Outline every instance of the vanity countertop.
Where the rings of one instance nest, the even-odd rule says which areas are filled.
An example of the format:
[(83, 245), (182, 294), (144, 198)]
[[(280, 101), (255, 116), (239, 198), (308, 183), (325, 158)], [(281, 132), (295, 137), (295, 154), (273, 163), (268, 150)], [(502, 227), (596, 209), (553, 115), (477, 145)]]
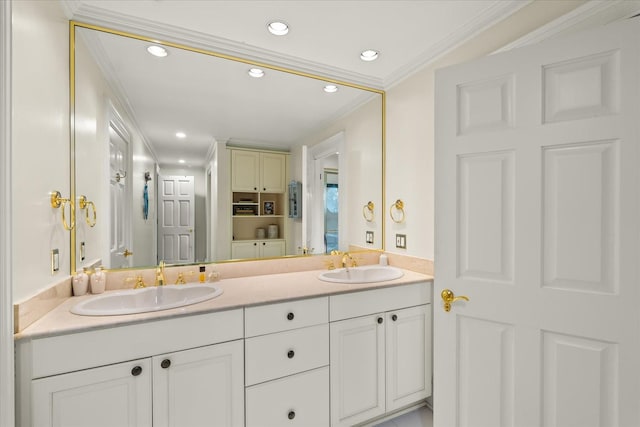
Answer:
[(385, 282), (353, 284), (335, 283), (321, 281), (318, 277), (324, 270), (317, 270), (224, 279), (214, 283), (225, 291), (221, 296), (204, 302), (173, 309), (136, 314), (109, 316), (81, 316), (70, 313), (70, 308), (84, 299), (91, 298), (92, 295), (70, 298), (55, 308), (21, 332), (14, 335), (16, 340), (52, 336), (137, 323), (146, 321), (166, 319), (173, 317), (184, 316), (298, 299), (325, 296), (434, 280), (432, 276), (403, 269), (404, 274), (401, 278)]

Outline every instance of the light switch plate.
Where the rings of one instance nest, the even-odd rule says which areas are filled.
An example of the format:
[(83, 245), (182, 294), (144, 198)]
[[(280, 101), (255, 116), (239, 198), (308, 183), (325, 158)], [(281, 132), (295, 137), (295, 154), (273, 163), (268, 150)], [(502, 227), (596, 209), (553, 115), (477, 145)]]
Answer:
[(374, 242), (374, 232), (372, 231), (366, 231), (366, 243), (369, 244), (373, 244)]
[(58, 249), (54, 249), (52, 250), (51, 251), (51, 273), (52, 275), (59, 271), (59, 251)]
[(396, 248), (406, 249), (406, 235), (404, 234), (396, 234)]

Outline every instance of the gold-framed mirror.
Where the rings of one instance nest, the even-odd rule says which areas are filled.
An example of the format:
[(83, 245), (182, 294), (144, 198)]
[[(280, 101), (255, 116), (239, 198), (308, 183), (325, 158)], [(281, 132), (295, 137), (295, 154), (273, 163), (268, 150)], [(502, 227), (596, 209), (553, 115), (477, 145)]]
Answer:
[[(85, 266), (100, 264), (110, 269), (150, 267), (163, 260), (169, 263), (205, 263), (268, 257), (320, 254), (349, 248), (384, 249), (384, 220), (369, 221), (362, 213), (364, 205), (384, 206), (385, 92), (376, 89), (216, 52), (206, 49), (70, 20), (71, 195), (85, 207), (78, 208), (74, 219), (76, 226), (71, 232), (72, 272)], [(236, 176), (260, 175), (275, 163), (280, 165), (280, 182), (284, 181), (284, 188), (249, 191), (234, 188)], [(255, 170), (236, 158), (242, 154), (255, 155)], [(245, 243), (264, 247), (264, 252), (235, 251)], [(146, 49), (151, 45), (165, 48), (165, 57), (151, 56)], [(257, 79), (248, 74), (252, 68), (260, 68), (264, 75)], [(282, 242), (275, 251), (266, 249), (277, 240)], [(185, 202), (179, 195), (184, 193), (193, 196)], [(167, 197), (169, 187), (175, 191), (174, 198)]]

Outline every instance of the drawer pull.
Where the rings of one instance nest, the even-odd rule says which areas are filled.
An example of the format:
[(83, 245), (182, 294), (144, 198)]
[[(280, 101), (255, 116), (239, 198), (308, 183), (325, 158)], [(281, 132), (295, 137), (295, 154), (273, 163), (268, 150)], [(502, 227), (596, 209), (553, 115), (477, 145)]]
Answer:
[(378, 317), (377, 319), (377, 323), (380, 324), (384, 323), (383, 322), (383, 318), (382, 317)]
[(294, 317), (294, 313), (290, 312), (287, 315), (287, 319), (289, 320), (293, 320), (295, 316)]
[(396, 314), (393, 314), (392, 317), (392, 321), (397, 321), (397, 317), (398, 318)]
[(294, 411), (290, 411), (288, 414), (288, 418), (289, 420), (293, 420), (294, 419), (296, 415)]
[(290, 360), (291, 359), (293, 358), (295, 354), (294, 350), (289, 350), (287, 354), (287, 356)]
[(132, 368), (131, 373), (133, 376), (137, 376), (141, 374), (142, 372), (142, 367), (140, 366), (134, 366), (136, 367)]
[(161, 367), (165, 369), (169, 368), (171, 365), (171, 361), (168, 359), (163, 359), (161, 363)]

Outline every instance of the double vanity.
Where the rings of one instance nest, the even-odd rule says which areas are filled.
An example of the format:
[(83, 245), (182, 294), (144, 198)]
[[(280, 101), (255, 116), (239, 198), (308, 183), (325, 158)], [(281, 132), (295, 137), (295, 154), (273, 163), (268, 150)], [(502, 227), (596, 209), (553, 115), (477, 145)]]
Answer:
[[(18, 426), (84, 425), (99, 426), (290, 426), (349, 426), (366, 424), (423, 403), (431, 393), (431, 276), (394, 268), (402, 277), (361, 284), (367, 266), (350, 269), (350, 279), (320, 280), (320, 270), (225, 279), (210, 285), (186, 285), (185, 289), (201, 287), (216, 289), (217, 294), (203, 301), (170, 309), (123, 315), (78, 315), (70, 312), (101, 297), (89, 296), (71, 298), (16, 336)], [(167, 292), (179, 284), (164, 287)], [(158, 291), (151, 287), (140, 291)]]

